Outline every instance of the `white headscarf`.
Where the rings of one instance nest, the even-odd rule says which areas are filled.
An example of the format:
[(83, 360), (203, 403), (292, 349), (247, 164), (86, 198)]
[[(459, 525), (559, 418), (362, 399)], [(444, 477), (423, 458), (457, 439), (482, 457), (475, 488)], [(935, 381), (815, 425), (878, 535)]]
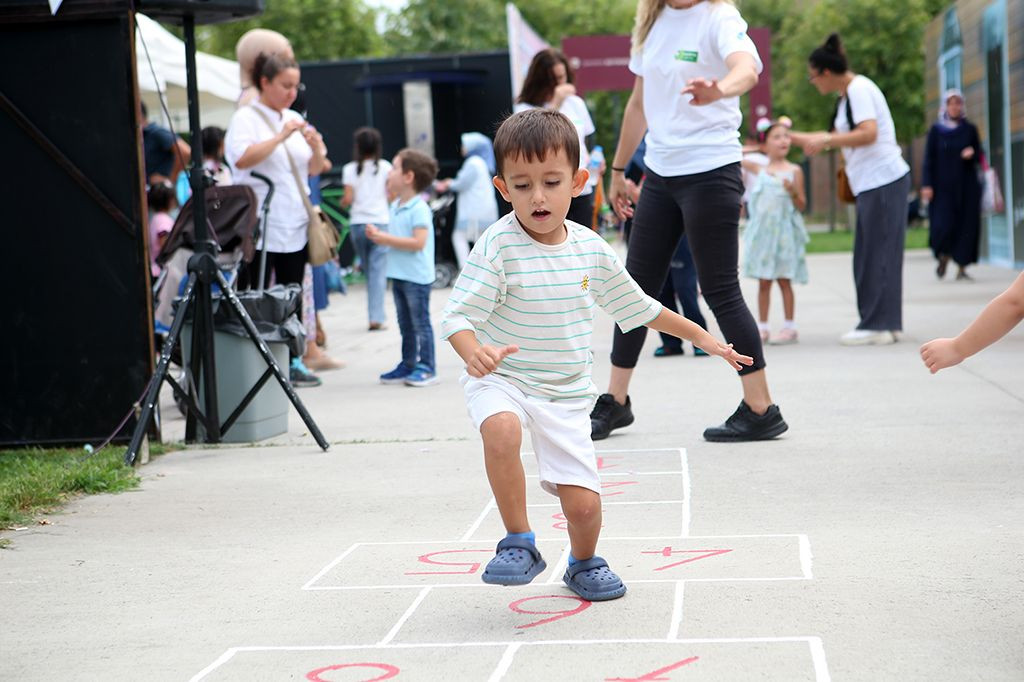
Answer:
[[(946, 90), (943, 97), (938, 120), (939, 123), (947, 128), (952, 129), (958, 127), (966, 117), (966, 103), (962, 91), (956, 88), (951, 88)], [(957, 119), (951, 118), (948, 113), (947, 107), (949, 100), (953, 97), (957, 97), (962, 101), (961, 116)]]

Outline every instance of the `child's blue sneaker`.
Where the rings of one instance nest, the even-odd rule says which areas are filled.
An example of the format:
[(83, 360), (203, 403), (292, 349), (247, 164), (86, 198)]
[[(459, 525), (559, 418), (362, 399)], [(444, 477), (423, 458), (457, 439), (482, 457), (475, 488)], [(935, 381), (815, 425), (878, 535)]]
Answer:
[(400, 362), (394, 369), (386, 373), (381, 374), (379, 377), (381, 384), (402, 384), (408, 376), (413, 372), (413, 368), (409, 367)]
[(404, 383), (409, 386), (419, 387), (431, 385), (437, 383), (438, 379), (435, 372), (423, 365), (417, 365), (415, 369), (404, 379)]
[(626, 587), (621, 580), (608, 566), (607, 562), (602, 558), (596, 555), (588, 559), (578, 561), (567, 568), (562, 581), (574, 592), (579, 596), (589, 601), (601, 601), (615, 599), (625, 595)]
[(499, 542), (496, 549), (496, 556), (489, 562), (482, 575), (483, 582), (490, 584), (507, 585), (524, 585), (529, 583), (546, 568), (546, 564), (533, 542), (521, 537), (509, 536)]

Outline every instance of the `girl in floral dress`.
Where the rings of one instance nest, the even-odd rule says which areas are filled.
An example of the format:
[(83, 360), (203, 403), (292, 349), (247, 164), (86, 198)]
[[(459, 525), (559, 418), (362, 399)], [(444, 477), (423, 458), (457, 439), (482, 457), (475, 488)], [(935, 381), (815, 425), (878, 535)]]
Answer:
[[(758, 174), (749, 198), (749, 219), (743, 236), (744, 258), (743, 275), (759, 279), (758, 309), (759, 317), (758, 324), (762, 340), (774, 344), (790, 344), (798, 341), (794, 318), (795, 304), (792, 282), (806, 283), (808, 278), (805, 257), (805, 248), (808, 238), (801, 212), (807, 206), (802, 168), (786, 160), (791, 145), (789, 130), (792, 123), (784, 117), (776, 121), (762, 120), (758, 122), (762, 150), (768, 158), (768, 164), (763, 166), (746, 161), (742, 162), (746, 170)], [(770, 337), (768, 319), (772, 281), (777, 281), (782, 294), (785, 319), (781, 331)]]

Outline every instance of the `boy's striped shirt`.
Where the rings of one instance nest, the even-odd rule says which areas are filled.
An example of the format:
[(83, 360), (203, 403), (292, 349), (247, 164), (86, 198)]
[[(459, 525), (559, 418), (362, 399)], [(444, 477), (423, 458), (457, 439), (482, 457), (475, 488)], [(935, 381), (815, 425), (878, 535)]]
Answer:
[(648, 323), (661, 312), (662, 304), (643, 293), (606, 242), (596, 232), (567, 220), (568, 238), (558, 246), (536, 243), (522, 228), (512, 212), (491, 225), (476, 244), (456, 282), (443, 315), (441, 330), (444, 339), (461, 330), (472, 330), (480, 343), (494, 346), (519, 345), (519, 351), (506, 357), (495, 372), (530, 395), (552, 399), (575, 399), (594, 396), (598, 392), (591, 379), (592, 356), (591, 341), (595, 305), (601, 307), (614, 318), (624, 333)]

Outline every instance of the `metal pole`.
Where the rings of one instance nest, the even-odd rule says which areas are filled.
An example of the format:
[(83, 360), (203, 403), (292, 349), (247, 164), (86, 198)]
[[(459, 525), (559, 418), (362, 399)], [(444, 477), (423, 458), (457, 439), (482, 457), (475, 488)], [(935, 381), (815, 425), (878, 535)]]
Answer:
[[(192, 193), (195, 245), (196, 254), (208, 254), (211, 259), (216, 258), (216, 246), (207, 229), (204, 174), (202, 170), (203, 156), (197, 78), (195, 32), (195, 17), (187, 14), (183, 19), (186, 60), (187, 92), (192, 155), (189, 174)], [(199, 356), (193, 356), (193, 376), (198, 387), (201, 372), (208, 426), (206, 442), (219, 442), (221, 437), (218, 411), (212, 312), (212, 273), (199, 272), (193, 333), (198, 335), (198, 346)]]

